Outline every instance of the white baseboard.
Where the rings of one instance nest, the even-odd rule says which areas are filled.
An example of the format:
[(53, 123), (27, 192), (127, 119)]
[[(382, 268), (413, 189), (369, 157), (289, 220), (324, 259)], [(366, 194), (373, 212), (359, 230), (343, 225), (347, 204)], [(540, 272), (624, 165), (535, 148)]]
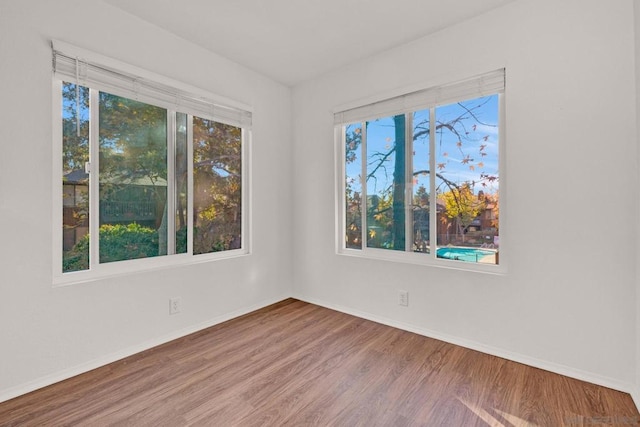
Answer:
[(294, 295), (293, 298), (355, 316), (431, 338), (439, 340), (477, 351), (562, 375), (594, 384), (631, 394), (640, 411), (640, 392), (634, 384), (624, 382), (614, 379), (551, 362), (535, 358), (477, 342), (433, 331), (365, 312), (329, 303), (312, 298), (307, 298), (301, 295)]
[(444, 334), (357, 310), (298, 295), (282, 295), (222, 315), (203, 322), (110, 354), (15, 387), (0, 391), (0, 402), (5, 401), (114, 362), (176, 339), (254, 311), (286, 299), (290, 297), (379, 323), (481, 352), (591, 383), (624, 392), (629, 393), (640, 411), (640, 385), (635, 385), (562, 365), (534, 358), (476, 342)]
[(286, 299), (290, 297), (287, 293), (278, 297), (272, 298), (216, 317), (203, 322), (144, 342), (87, 362), (37, 379), (15, 387), (4, 390), (0, 390), (0, 403), (75, 376), (106, 365), (176, 339), (254, 311)]

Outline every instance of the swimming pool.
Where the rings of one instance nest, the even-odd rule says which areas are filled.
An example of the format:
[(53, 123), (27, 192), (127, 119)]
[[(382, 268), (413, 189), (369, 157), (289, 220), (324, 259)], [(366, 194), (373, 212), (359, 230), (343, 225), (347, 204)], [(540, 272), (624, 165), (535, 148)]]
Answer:
[(468, 262), (479, 262), (484, 256), (495, 254), (495, 252), (481, 249), (473, 248), (451, 247), (442, 247), (437, 249), (437, 257), (439, 258), (463, 261)]

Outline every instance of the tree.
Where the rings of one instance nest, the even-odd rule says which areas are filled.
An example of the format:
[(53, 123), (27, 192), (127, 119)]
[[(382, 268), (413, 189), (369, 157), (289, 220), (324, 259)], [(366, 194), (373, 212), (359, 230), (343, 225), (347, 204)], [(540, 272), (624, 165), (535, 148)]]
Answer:
[[(460, 188), (465, 185), (471, 190), (476, 186), (480, 186), (488, 193), (498, 184), (498, 176), (492, 171), (484, 172), (489, 140), (488, 130), (498, 125), (483, 118), (483, 109), (486, 104), (497, 97), (486, 97), (436, 108), (436, 122), (433, 127), (429, 122), (429, 114), (414, 114), (413, 129), (407, 130), (405, 115), (399, 115), (384, 119), (387, 127), (393, 127), (393, 138), (388, 138), (389, 144), (383, 148), (377, 147), (373, 150), (367, 141), (367, 153), (359, 153), (362, 141), (360, 128), (354, 125), (348, 126), (345, 150), (347, 164), (366, 160), (367, 168), (365, 183), (369, 188), (378, 181), (387, 182), (388, 186), (368, 192), (367, 209), (368, 226), (375, 220), (375, 226), (381, 231), (374, 231), (377, 238), (386, 233), (381, 246), (405, 251), (406, 241), (405, 229), (406, 215), (406, 188), (407, 184), (406, 155), (412, 148), (407, 146), (407, 139), (413, 141), (413, 153), (415, 157), (416, 144), (428, 144), (430, 133), (435, 130), (439, 155), (435, 172), (424, 166), (416, 168), (410, 173), (414, 178), (414, 184), (418, 183), (420, 177), (435, 174), (438, 193), (447, 192), (460, 192)], [(357, 180), (352, 177), (347, 180), (346, 206), (359, 206), (356, 198)], [(467, 175), (474, 174), (472, 179), (454, 178), (450, 171), (462, 169), (467, 170)], [(347, 209), (347, 223), (350, 227), (359, 221), (353, 209)], [(371, 126), (374, 122), (367, 122), (367, 136), (372, 133)], [(457, 210), (464, 212), (466, 206), (460, 205)], [(406, 137), (406, 132), (412, 132), (410, 139)], [(454, 197), (451, 202), (459, 203), (458, 198)], [(391, 182), (384, 177), (393, 175)], [(347, 246), (352, 238), (347, 237)], [(365, 155), (367, 159), (361, 159), (360, 155)], [(377, 195), (374, 203), (372, 195)], [(347, 233), (354, 236), (359, 233)]]
[[(85, 165), (89, 160), (89, 88), (66, 83), (62, 85), (62, 133), (63, 213), (63, 247), (64, 251), (63, 272), (74, 271), (88, 268), (89, 252), (88, 245), (84, 246), (77, 244), (85, 237), (88, 230), (89, 211), (88, 178), (85, 172)], [(77, 245), (79, 250), (73, 251)], [(84, 235), (81, 230), (86, 230)], [(79, 193), (81, 197), (75, 197)]]
[(194, 254), (239, 248), (241, 243), (241, 178), (242, 132), (241, 128), (195, 117), (193, 129), (194, 162), (193, 166), (194, 192)]
[[(167, 181), (167, 109), (107, 93), (99, 92), (99, 106), (100, 202), (102, 207), (109, 203), (130, 202), (128, 206), (143, 203), (153, 206), (154, 213), (142, 225), (158, 230), (158, 254), (167, 254), (167, 227), (169, 211), (167, 204), (167, 192), (171, 185)], [(193, 117), (194, 223), (194, 252), (201, 253), (240, 247), (241, 237), (241, 128)], [(63, 88), (63, 167), (65, 174), (82, 169), (89, 158), (89, 89), (81, 86), (76, 94), (76, 84), (64, 83)], [(187, 163), (187, 114), (177, 113), (176, 118), (176, 227), (177, 253), (186, 252)], [(126, 215), (115, 221), (121, 223), (141, 222), (141, 219), (127, 220)], [(76, 122), (80, 123), (80, 134), (76, 132)], [(100, 214), (101, 224), (108, 223)]]
[(80, 86), (76, 93), (76, 85), (67, 83), (62, 85), (63, 107), (63, 151), (62, 155), (63, 167), (63, 174), (67, 174), (76, 170), (84, 170), (85, 163), (89, 161), (89, 123), (88, 119), (89, 99), (89, 89), (85, 87)]
[(392, 224), (393, 248), (396, 250), (405, 250), (405, 221), (406, 217), (405, 212), (406, 164), (405, 160), (407, 147), (405, 135), (406, 123), (404, 115), (397, 115), (393, 117), (395, 132), (395, 154), (396, 160), (394, 164), (393, 181), (393, 193), (392, 197), (393, 203), (393, 226)]
[[(362, 192), (361, 183), (362, 178), (360, 172), (362, 171), (358, 171), (352, 175), (347, 174), (345, 184), (345, 244), (347, 248), (353, 248), (357, 249), (362, 248), (362, 203), (361, 196)], [(360, 161), (362, 136), (362, 129), (360, 125), (351, 125), (346, 127), (345, 132), (345, 161), (347, 166)]]
[[(148, 212), (147, 219), (139, 215), (131, 219), (118, 217), (117, 223), (128, 223), (133, 222), (142, 223), (158, 231), (158, 255), (168, 254), (167, 241), (167, 222), (168, 208), (166, 203), (168, 187), (167, 150), (167, 109), (111, 94), (99, 92), (99, 123), (100, 167), (99, 173), (101, 205), (125, 203), (129, 206), (138, 205), (136, 209)], [(101, 224), (112, 223), (117, 220), (104, 218), (101, 214)]]
[(485, 200), (480, 198), (473, 193), (469, 185), (465, 183), (461, 186), (443, 193), (441, 196), (445, 206), (445, 213), (448, 218), (456, 220), (457, 226), (457, 231), (462, 237), (464, 243), (464, 234), (466, 229), (472, 222), (481, 213), (485, 206)]
[(486, 206), (491, 208), (492, 215), (491, 216), (491, 226), (498, 229), (499, 223), (499, 216), (500, 210), (499, 197), (499, 193), (495, 193), (493, 194), (486, 194), (484, 195)]

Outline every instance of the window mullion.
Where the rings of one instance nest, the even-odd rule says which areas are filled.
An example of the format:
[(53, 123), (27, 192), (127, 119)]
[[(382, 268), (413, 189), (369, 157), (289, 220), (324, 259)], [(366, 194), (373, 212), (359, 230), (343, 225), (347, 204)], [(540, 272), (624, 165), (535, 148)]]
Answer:
[(176, 253), (176, 228), (175, 224), (176, 216), (176, 129), (176, 111), (167, 110), (167, 192), (165, 205), (165, 209), (167, 213), (167, 255), (172, 255)]
[(348, 203), (346, 199), (347, 175), (346, 158), (346, 126), (336, 127), (334, 129), (336, 149), (335, 156), (339, 166), (337, 173), (338, 177), (336, 181), (338, 194), (340, 198), (337, 204), (338, 212), (338, 220), (339, 230), (338, 228), (337, 251), (348, 248), (347, 229), (347, 221)]
[(360, 146), (361, 154), (361, 229), (361, 246), (363, 250), (367, 248), (368, 234), (368, 228), (367, 224), (368, 216), (368, 206), (367, 183), (367, 122), (361, 122), (361, 142)]
[(251, 131), (242, 128), (241, 133), (241, 151), (242, 153), (241, 174), (241, 246), (251, 253), (250, 242), (251, 231), (249, 190), (251, 187), (250, 180), (251, 154), (250, 156), (251, 135)]
[(53, 157), (54, 161), (53, 166), (53, 178), (52, 182), (53, 188), (54, 211), (52, 213), (54, 235), (53, 239), (54, 247), (53, 256), (54, 277), (64, 273), (64, 249), (63, 245), (64, 237), (64, 190), (63, 181), (64, 167), (60, 157), (63, 152), (64, 127), (59, 109), (63, 106), (62, 81), (54, 80), (52, 97), (53, 105), (53, 137), (54, 146)]
[(188, 114), (187, 119), (187, 199), (187, 253), (193, 255), (193, 251), (194, 221), (193, 222), (194, 205), (193, 201), (194, 193), (193, 172), (194, 174), (193, 159), (194, 152), (193, 145), (193, 116)]
[(429, 239), (430, 255), (433, 259), (436, 257), (437, 247), (437, 206), (436, 183), (436, 157), (435, 153), (436, 133), (436, 121), (435, 108), (433, 107), (429, 109), (430, 114), (429, 121), (429, 182), (430, 180), (429, 187)]
[(89, 123), (89, 157), (90, 161), (88, 170), (89, 174), (89, 227), (90, 233), (89, 246), (90, 250), (89, 261), (90, 269), (94, 269), (99, 263), (99, 256), (100, 204), (99, 195), (100, 191), (99, 182), (99, 153), (100, 149), (99, 142), (99, 101), (100, 91), (91, 88), (89, 91), (90, 96), (89, 103), (89, 112), (90, 116)]

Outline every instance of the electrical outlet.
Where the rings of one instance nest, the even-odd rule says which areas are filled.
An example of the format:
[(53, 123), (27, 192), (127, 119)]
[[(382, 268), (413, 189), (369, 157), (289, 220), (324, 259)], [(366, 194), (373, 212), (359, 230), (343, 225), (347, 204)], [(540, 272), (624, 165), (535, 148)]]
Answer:
[(398, 304), (402, 306), (408, 306), (408, 291), (401, 290), (400, 289), (399, 294)]
[(170, 301), (169, 314), (172, 315), (180, 313), (181, 309), (181, 299), (179, 298), (171, 298)]

